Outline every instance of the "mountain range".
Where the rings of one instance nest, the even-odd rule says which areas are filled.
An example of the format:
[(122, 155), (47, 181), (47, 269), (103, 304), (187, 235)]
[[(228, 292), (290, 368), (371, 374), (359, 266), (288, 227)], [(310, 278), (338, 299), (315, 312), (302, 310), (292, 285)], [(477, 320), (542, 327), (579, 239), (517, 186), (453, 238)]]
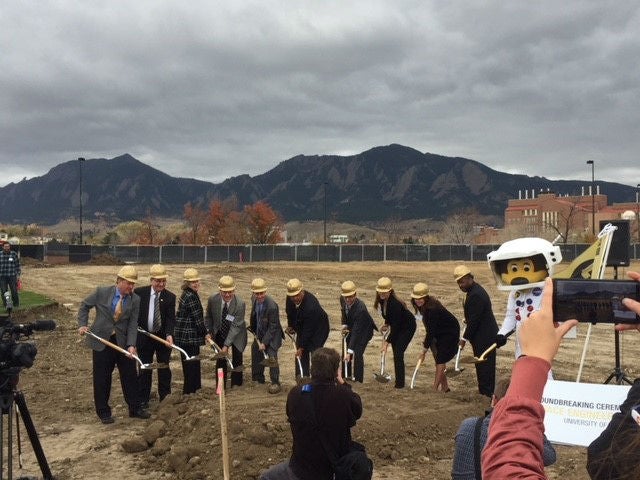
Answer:
[[(265, 173), (252, 177), (246, 174), (232, 177), (218, 184), (187, 178), (172, 177), (141, 162), (128, 154), (109, 159), (87, 159), (83, 164), (82, 195), (83, 218), (88, 219), (103, 214), (120, 221), (140, 219), (150, 215), (165, 218), (181, 218), (186, 202), (206, 206), (214, 197), (222, 200), (235, 196), (240, 207), (263, 199), (280, 213), (285, 221), (322, 220), (325, 214), (335, 221), (354, 223), (381, 222), (391, 219), (429, 218), (442, 221), (451, 213), (474, 206), (481, 215), (494, 218), (500, 227), (508, 199), (517, 197), (519, 190), (551, 191), (561, 194), (580, 194), (582, 188), (588, 189), (590, 181), (550, 180), (544, 177), (499, 172), (471, 159), (423, 153), (409, 147), (394, 144), (377, 147), (352, 156), (322, 155), (299, 155), (284, 161)], [(73, 160), (56, 165), (45, 175), (0, 187), (0, 221), (6, 223), (28, 223), (53, 224), (61, 220), (79, 216), (80, 201), (79, 161)], [(597, 181), (601, 193), (607, 194), (610, 202), (634, 201), (634, 187), (617, 183)]]

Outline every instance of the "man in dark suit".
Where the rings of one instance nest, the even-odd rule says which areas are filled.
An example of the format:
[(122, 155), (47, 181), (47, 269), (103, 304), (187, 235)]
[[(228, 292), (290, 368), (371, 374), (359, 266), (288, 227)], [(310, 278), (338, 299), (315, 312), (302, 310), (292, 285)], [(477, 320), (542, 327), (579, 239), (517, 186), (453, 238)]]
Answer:
[[(136, 269), (132, 266), (124, 266), (118, 272), (115, 285), (98, 287), (95, 291), (82, 301), (78, 314), (79, 333), (84, 336), (89, 330), (88, 324), (89, 310), (96, 308), (95, 318), (90, 331), (97, 336), (119, 346), (132, 354), (136, 354), (137, 322), (140, 304), (140, 298), (132, 291), (138, 276)], [(96, 412), (103, 424), (109, 424), (114, 422), (109, 402), (113, 370), (117, 365), (125, 401), (128, 405), (130, 417), (149, 418), (150, 414), (141, 407), (138, 399), (135, 360), (105, 345), (91, 336), (86, 336), (86, 345), (93, 350), (93, 387)]]
[(323, 347), (328, 337), (329, 329), (329, 317), (315, 296), (304, 289), (301, 281), (295, 277), (287, 282), (286, 312), (288, 325), (287, 330), (289, 334), (296, 333), (296, 355), (300, 360), (303, 372), (299, 372), (299, 366), (296, 360), (296, 376), (309, 376), (310, 356), (316, 349)]
[[(265, 380), (264, 371), (265, 367), (262, 363), (264, 359), (264, 351), (272, 359), (277, 361), (277, 353), (282, 343), (284, 334), (280, 323), (279, 306), (266, 292), (267, 288), (266, 283), (263, 278), (254, 278), (251, 283), (251, 288), (253, 296), (249, 325), (250, 331), (254, 333), (255, 339), (251, 346), (252, 380), (262, 384)], [(267, 392), (274, 394), (281, 391), (279, 376), (279, 366), (269, 367), (271, 384)]]
[[(463, 336), (459, 343), (460, 348), (464, 348), (466, 341), (471, 342), (475, 358), (480, 356), (491, 345), (495, 342), (498, 328), (492, 309), (491, 300), (485, 289), (474, 281), (474, 277), (468, 267), (461, 265), (454, 268), (454, 277), (460, 289), (467, 294), (464, 303), (464, 311), (466, 326)], [(496, 353), (494, 349), (487, 357), (486, 361), (475, 364), (479, 393), (492, 399), (495, 383)]]
[[(247, 343), (247, 333), (245, 319), (245, 303), (235, 293), (235, 282), (231, 276), (225, 275), (220, 278), (218, 283), (219, 293), (212, 295), (208, 300), (205, 319), (208, 332), (225, 355), (231, 350), (232, 354), (231, 358), (234, 368), (239, 370), (231, 373), (231, 386), (241, 386), (243, 382), (243, 373), (240, 368), (243, 364), (243, 353)], [(226, 381), (228, 365), (225, 359), (217, 359), (216, 369), (223, 368), (226, 388)]]
[[(150, 267), (150, 286), (136, 288), (133, 292), (140, 297), (140, 309), (138, 319), (138, 327), (173, 344), (173, 333), (175, 322), (176, 295), (166, 289), (167, 275), (164, 265), (157, 264)], [(158, 363), (169, 364), (172, 349), (156, 340), (144, 334), (138, 334), (137, 341), (137, 349), (139, 357), (143, 363), (151, 363), (155, 354)], [(148, 408), (152, 382), (152, 370), (142, 370), (138, 379), (139, 395), (142, 408)], [(159, 368), (158, 373), (158, 393), (160, 402), (171, 392), (171, 372), (169, 368)]]
[(340, 306), (341, 304), (343, 334), (345, 338), (347, 349), (344, 353), (343, 361), (347, 363), (347, 374), (351, 373), (357, 382), (363, 383), (364, 375), (364, 352), (373, 335), (373, 330), (378, 330), (365, 304), (357, 297), (356, 286), (353, 281), (345, 281), (341, 286)]

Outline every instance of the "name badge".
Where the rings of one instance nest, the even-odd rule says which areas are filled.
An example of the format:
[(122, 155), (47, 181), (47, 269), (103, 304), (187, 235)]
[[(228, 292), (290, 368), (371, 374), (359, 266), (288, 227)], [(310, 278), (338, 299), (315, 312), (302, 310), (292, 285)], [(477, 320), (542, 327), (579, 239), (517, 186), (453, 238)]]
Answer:
[(235, 319), (236, 318), (232, 315), (230, 314), (226, 314), (228, 315), (224, 318), (228, 321), (233, 322)]

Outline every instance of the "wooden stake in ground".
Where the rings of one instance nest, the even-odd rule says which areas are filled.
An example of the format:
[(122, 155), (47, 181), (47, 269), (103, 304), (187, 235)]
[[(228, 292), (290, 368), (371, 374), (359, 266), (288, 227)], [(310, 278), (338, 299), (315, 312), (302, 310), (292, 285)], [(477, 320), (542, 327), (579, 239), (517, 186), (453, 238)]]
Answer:
[(216, 393), (219, 397), (220, 413), (220, 426), (221, 436), (222, 452), (223, 474), (224, 480), (229, 480), (229, 462), (228, 439), (228, 432), (226, 418), (225, 396), (224, 387), (224, 372), (222, 368), (217, 368), (217, 374), (218, 384)]

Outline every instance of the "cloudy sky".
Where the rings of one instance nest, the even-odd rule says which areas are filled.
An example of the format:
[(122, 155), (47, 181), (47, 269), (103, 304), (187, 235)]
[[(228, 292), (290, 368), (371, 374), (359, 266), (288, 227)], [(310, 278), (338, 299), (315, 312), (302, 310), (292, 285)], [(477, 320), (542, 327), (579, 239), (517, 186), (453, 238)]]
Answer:
[(297, 154), (354, 154), (382, 144), (399, 143), (426, 152), (471, 158), (501, 171), (559, 178), (591, 180), (587, 159), (595, 160), (595, 177), (635, 186), (640, 180), (640, 4), (636, 1), (617, 0), (465, 1), (225, 0), (45, 1), (1, 0), (0, 15), (0, 185), (44, 174), (56, 164), (78, 158), (112, 158), (125, 152), (173, 176), (192, 177), (216, 182), (241, 173), (256, 175)]

